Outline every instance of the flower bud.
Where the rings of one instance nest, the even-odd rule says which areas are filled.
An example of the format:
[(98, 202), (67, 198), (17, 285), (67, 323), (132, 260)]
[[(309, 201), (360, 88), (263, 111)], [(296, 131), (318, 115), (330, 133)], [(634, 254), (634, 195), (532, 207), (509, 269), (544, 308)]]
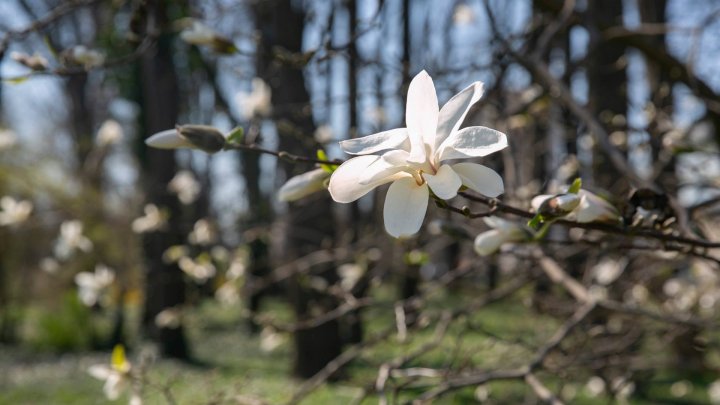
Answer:
[(325, 189), (325, 180), (331, 177), (329, 173), (322, 169), (316, 169), (291, 178), (281, 187), (278, 193), (278, 200), (289, 202), (298, 200), (315, 192)]
[(542, 202), (542, 203), (538, 209), (538, 213), (546, 217), (552, 218), (565, 216), (572, 212), (580, 203), (581, 199), (579, 195), (575, 194), (559, 194)]
[(214, 153), (222, 150), (226, 142), (224, 135), (218, 130), (212, 126), (200, 125), (180, 125), (175, 127), (179, 135), (190, 143), (194, 147), (202, 150), (208, 153)]

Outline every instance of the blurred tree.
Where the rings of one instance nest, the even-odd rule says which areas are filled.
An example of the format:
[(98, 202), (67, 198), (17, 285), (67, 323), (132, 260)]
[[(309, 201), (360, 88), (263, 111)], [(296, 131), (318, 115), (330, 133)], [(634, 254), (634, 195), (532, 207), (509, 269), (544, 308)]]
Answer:
[[(182, 272), (177, 265), (163, 260), (163, 254), (170, 246), (183, 244), (181, 212), (177, 198), (167, 191), (167, 185), (176, 173), (177, 167), (174, 154), (140, 145), (140, 160), (143, 172), (142, 183), (147, 202), (167, 210), (171, 219), (166, 228), (143, 235), (143, 242), (146, 270), (145, 305), (142, 323), (145, 333), (158, 344), (163, 355), (187, 360), (190, 355), (182, 324), (177, 327), (157, 326), (155, 320), (158, 314), (164, 310), (181, 306), (185, 300), (185, 285)], [(173, 34), (163, 33), (158, 37), (156, 46), (141, 57), (137, 65), (136, 95), (142, 111), (139, 134), (149, 135), (175, 126), (178, 121), (179, 108), (178, 103), (180, 98), (177, 76), (173, 59)], [(168, 17), (170, 5), (162, 0), (147, 1), (148, 21), (158, 26), (148, 25), (148, 31), (158, 29), (167, 32), (169, 21)], [(143, 142), (144, 137), (139, 137), (139, 142)]]
[[(262, 74), (268, 81), (272, 90), (272, 103), (279, 140), (279, 149), (293, 153), (304, 155), (312, 154), (315, 145), (313, 141), (314, 124), (310, 106), (310, 98), (305, 86), (302, 42), (306, 16), (305, 11), (291, 0), (256, 3), (255, 11), (258, 24), (263, 29), (260, 61)], [(286, 217), (278, 219), (274, 234), (277, 252), (284, 260), (301, 257), (316, 251), (331, 248), (334, 223), (328, 194), (318, 195), (291, 204)], [(296, 376), (310, 378), (341, 353), (342, 344), (338, 318), (317, 325), (295, 331), (293, 337), (295, 352), (293, 371)], [(302, 321), (332, 309), (338, 305), (338, 301), (327, 292), (312, 289), (309, 281), (318, 276), (331, 284), (337, 281), (334, 264), (330, 262), (311, 266), (309, 274), (295, 274), (288, 283), (289, 295), (297, 320)], [(279, 171), (289, 177), (296, 170), (296, 166), (280, 160), (278, 164)]]

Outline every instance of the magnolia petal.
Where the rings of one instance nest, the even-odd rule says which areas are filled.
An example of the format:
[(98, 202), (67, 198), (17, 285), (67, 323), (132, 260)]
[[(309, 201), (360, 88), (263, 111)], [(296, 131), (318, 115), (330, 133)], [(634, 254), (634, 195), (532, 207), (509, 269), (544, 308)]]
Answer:
[(429, 193), (428, 187), (424, 184), (418, 185), (413, 177), (404, 177), (393, 182), (388, 190), (384, 205), (384, 220), (386, 231), (392, 236), (397, 238), (409, 236), (418, 232), (422, 225), (427, 210)]
[(369, 184), (402, 171), (407, 167), (406, 161), (409, 155), (408, 151), (400, 150), (392, 150), (382, 155), (381, 158), (370, 164), (364, 171), (359, 178), (360, 184), (364, 185)]
[(617, 221), (619, 217), (619, 214), (616, 208), (607, 201), (593, 193), (585, 190), (580, 190), (579, 193), (581, 199), (580, 203), (576, 209), (576, 220), (582, 223), (602, 221)]
[(170, 129), (154, 134), (145, 140), (146, 145), (154, 148), (165, 149), (193, 148), (193, 145), (188, 141), (179, 135), (176, 129)]
[(278, 190), (278, 200), (288, 202), (295, 201), (320, 190), (324, 189), (324, 181), (331, 175), (323, 169), (316, 169), (291, 178)]
[(434, 145), (439, 113), (438, 103), (434, 85), (430, 76), (423, 70), (413, 78), (409, 86), (407, 97), (406, 110), (406, 123), (411, 146), (411, 154), (410, 161), (416, 163), (423, 163), (426, 159), (426, 146)]
[(531, 206), (535, 212), (537, 212), (544, 201), (550, 198), (554, 197), (554, 195), (538, 195), (531, 200)]
[(347, 154), (360, 155), (370, 154), (384, 150), (401, 148), (406, 143), (405, 147), (409, 148), (408, 136), (408, 132), (407, 128), (398, 128), (358, 138), (341, 141), (340, 146)]
[(453, 170), (460, 176), (463, 185), (477, 192), (490, 197), (496, 197), (504, 192), (504, 185), (501, 176), (493, 170), (483, 165), (472, 163), (459, 163), (452, 165)]
[(486, 156), (503, 149), (508, 145), (506, 135), (498, 131), (485, 127), (475, 126), (466, 128), (450, 134), (447, 139), (443, 142), (438, 151), (438, 161), (462, 158)]
[(104, 392), (106, 396), (109, 400), (113, 401), (119, 398), (123, 390), (125, 383), (123, 376), (116, 372), (112, 372), (108, 377), (103, 388)]
[(109, 367), (105, 365), (96, 364), (98, 365), (93, 365), (88, 368), (88, 373), (93, 377), (100, 380), (107, 380), (110, 375), (115, 372)]
[(505, 241), (501, 232), (497, 229), (493, 229), (480, 234), (475, 238), (473, 247), (476, 252), (477, 253), (482, 256), (487, 256), (492, 254), (499, 250), (501, 246)]
[(357, 200), (379, 185), (392, 181), (395, 177), (384, 178), (374, 182), (366, 184), (360, 184), (359, 179), (370, 164), (382, 157), (371, 155), (354, 157), (348, 160), (339, 166), (331, 175), (328, 189), (334, 201), (342, 203), (348, 203)]
[(510, 221), (504, 219), (499, 217), (493, 216), (485, 217), (484, 216), (483, 220), (486, 225), (492, 228), (502, 231), (510, 232), (514, 229), (519, 227), (517, 223)]
[(423, 174), (424, 179), (426, 180), (430, 188), (439, 198), (447, 200), (456, 196), (458, 190), (462, 185), (462, 181), (459, 175), (448, 165), (442, 165), (435, 175)]
[(484, 86), (482, 82), (475, 82), (451, 98), (440, 110), (439, 114), (437, 131), (434, 146), (436, 150), (443, 142), (452, 133), (457, 131), (464, 120), (469, 110), (482, 96), (484, 92)]

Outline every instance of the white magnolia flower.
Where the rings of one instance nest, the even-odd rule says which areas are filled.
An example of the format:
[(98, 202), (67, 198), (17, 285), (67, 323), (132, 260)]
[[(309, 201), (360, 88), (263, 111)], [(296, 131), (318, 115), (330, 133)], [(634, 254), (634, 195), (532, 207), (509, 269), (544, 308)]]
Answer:
[[(111, 365), (102, 364), (94, 365), (88, 368), (88, 373), (95, 378), (105, 381), (103, 390), (107, 398), (112, 401), (118, 399), (124, 390), (130, 387), (132, 366), (125, 356), (124, 349), (120, 344), (113, 349)], [(131, 404), (138, 404), (139, 398), (133, 395), (130, 401)]]
[(145, 233), (157, 231), (165, 225), (167, 219), (165, 214), (154, 204), (147, 204), (144, 208), (145, 215), (134, 220), (131, 225), (133, 232), (138, 233)]
[(524, 241), (528, 239), (529, 235), (528, 231), (522, 226), (516, 223), (496, 217), (487, 217), (483, 219), (486, 224), (493, 229), (479, 234), (475, 239), (474, 244), (474, 248), (477, 253), (482, 256), (490, 255), (499, 250), (504, 243)]
[(325, 144), (331, 142), (334, 138), (334, 134), (331, 126), (327, 125), (321, 125), (314, 131), (314, 137), (315, 141), (321, 144)]
[(79, 220), (70, 220), (62, 222), (60, 229), (60, 236), (55, 245), (55, 255), (61, 259), (66, 259), (73, 255), (78, 250), (88, 253), (93, 249), (93, 244), (87, 237), (83, 235), (83, 223)]
[(252, 91), (248, 92), (241, 92), (236, 95), (236, 100), (240, 108), (240, 112), (244, 119), (248, 120), (255, 117), (265, 117), (270, 115), (272, 109), (271, 100), (272, 93), (269, 85), (260, 78), (257, 77), (252, 79)]
[(83, 45), (78, 45), (66, 51), (65, 56), (66, 54), (67, 59), (74, 63), (82, 65), (87, 69), (102, 65), (105, 61), (105, 55), (103, 52), (89, 48)]
[(379, 185), (392, 182), (386, 197), (384, 208), (384, 221), (387, 232), (396, 237), (409, 236), (420, 230), (427, 208), (430, 189), (440, 199), (450, 199), (457, 195), (458, 189), (463, 185), (482, 194), (492, 197), (502, 194), (504, 190), (502, 178), (492, 169), (476, 163), (450, 163), (451, 160), (486, 156), (507, 147), (507, 140), (504, 134), (489, 128), (476, 126), (459, 129), (469, 109), (483, 95), (483, 84), (479, 81), (474, 83), (453, 97), (439, 110), (432, 78), (423, 70), (410, 83), (407, 97), (406, 118), (407, 128), (399, 128), (360, 138), (343, 141), (339, 144), (348, 154), (361, 155), (344, 162), (331, 176), (329, 190), (334, 200), (343, 203), (355, 201)]
[(104, 121), (97, 133), (96, 140), (96, 145), (103, 147), (115, 144), (121, 140), (124, 136), (124, 132), (122, 127), (116, 120), (109, 119)]
[[(579, 202), (575, 200), (569, 202), (570, 198), (574, 198), (572, 194), (564, 194), (562, 197), (568, 196), (568, 203), (569, 213), (566, 218), (582, 223), (597, 222), (617, 222), (620, 217), (617, 209), (607, 201), (592, 192), (580, 189), (577, 194), (579, 198)], [(537, 211), (544, 202), (549, 199), (555, 197), (554, 195), (540, 195), (533, 198), (531, 202), (532, 207)]]
[(75, 282), (78, 287), (78, 295), (82, 303), (87, 306), (91, 307), (100, 302), (104, 295), (115, 280), (115, 272), (108, 267), (102, 264), (98, 264), (93, 272), (81, 272), (75, 275)]
[(195, 260), (189, 257), (185, 256), (179, 259), (178, 264), (181, 270), (197, 281), (203, 283), (216, 275), (216, 268), (208, 258), (201, 256)]
[(0, 151), (11, 148), (17, 144), (17, 137), (13, 130), (7, 129), (0, 129)]
[(453, 22), (458, 25), (469, 25), (475, 21), (475, 14), (472, 8), (468, 4), (462, 3), (456, 6), (453, 15)]
[(325, 181), (330, 177), (330, 173), (320, 168), (302, 174), (291, 178), (282, 186), (278, 192), (278, 199), (281, 201), (289, 202), (298, 200), (318, 191), (325, 189)]
[(33, 202), (26, 200), (15, 200), (13, 197), (5, 196), (0, 199), (0, 226), (12, 226), (20, 224), (29, 219), (33, 209)]
[(216, 230), (211, 221), (206, 218), (204, 218), (195, 222), (192, 232), (188, 235), (188, 239), (190, 243), (197, 245), (209, 245), (214, 243), (218, 240), (218, 235)]
[(186, 204), (190, 204), (197, 200), (201, 190), (201, 186), (192, 172), (188, 170), (180, 170), (171, 180), (168, 184), (168, 190), (176, 194), (181, 203)]
[(169, 307), (171, 308), (166, 308), (157, 314), (154, 320), (155, 325), (159, 328), (174, 329), (179, 328), (182, 323), (182, 310), (177, 307)]

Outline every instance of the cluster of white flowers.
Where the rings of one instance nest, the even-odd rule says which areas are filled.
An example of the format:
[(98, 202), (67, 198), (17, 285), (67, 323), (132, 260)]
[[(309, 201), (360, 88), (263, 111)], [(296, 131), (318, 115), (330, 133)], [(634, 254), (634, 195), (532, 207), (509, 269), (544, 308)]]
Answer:
[(75, 275), (74, 281), (78, 287), (78, 294), (79, 298), (84, 305), (91, 307), (97, 304), (103, 305), (104, 298), (109, 288), (113, 283), (115, 279), (115, 272), (107, 266), (102, 264), (97, 264), (94, 272), (81, 272)]
[(271, 102), (272, 94), (270, 86), (260, 78), (257, 77), (252, 79), (251, 85), (252, 89), (248, 92), (244, 91), (237, 93), (236, 100), (238, 104), (243, 118), (247, 120), (258, 117), (268, 117), (272, 111), (272, 106)]
[(0, 227), (5, 226), (16, 226), (28, 220), (33, 210), (33, 202), (26, 200), (17, 200), (9, 196), (0, 197)]
[(103, 52), (89, 48), (83, 45), (78, 45), (64, 51), (63, 56), (66, 61), (76, 64), (83, 65), (85, 69), (93, 68), (102, 65), (105, 61), (106, 56)]
[(188, 205), (196, 201), (201, 191), (201, 187), (194, 174), (188, 170), (179, 170), (168, 184), (168, 190), (176, 194), (181, 203)]
[(60, 235), (55, 245), (54, 251), (57, 258), (64, 260), (73, 256), (78, 250), (86, 253), (91, 251), (93, 247), (93, 242), (83, 234), (83, 223), (79, 220), (70, 220), (62, 222), (60, 229)]
[(117, 121), (110, 119), (104, 121), (98, 130), (95, 141), (98, 146), (102, 147), (106, 147), (117, 143), (122, 140), (124, 136), (124, 132), (122, 126)]
[(160, 210), (155, 204), (147, 204), (144, 208), (144, 214), (146, 215), (137, 218), (132, 222), (131, 227), (134, 232), (139, 234), (144, 233), (154, 232), (163, 228), (167, 221), (167, 215)]

